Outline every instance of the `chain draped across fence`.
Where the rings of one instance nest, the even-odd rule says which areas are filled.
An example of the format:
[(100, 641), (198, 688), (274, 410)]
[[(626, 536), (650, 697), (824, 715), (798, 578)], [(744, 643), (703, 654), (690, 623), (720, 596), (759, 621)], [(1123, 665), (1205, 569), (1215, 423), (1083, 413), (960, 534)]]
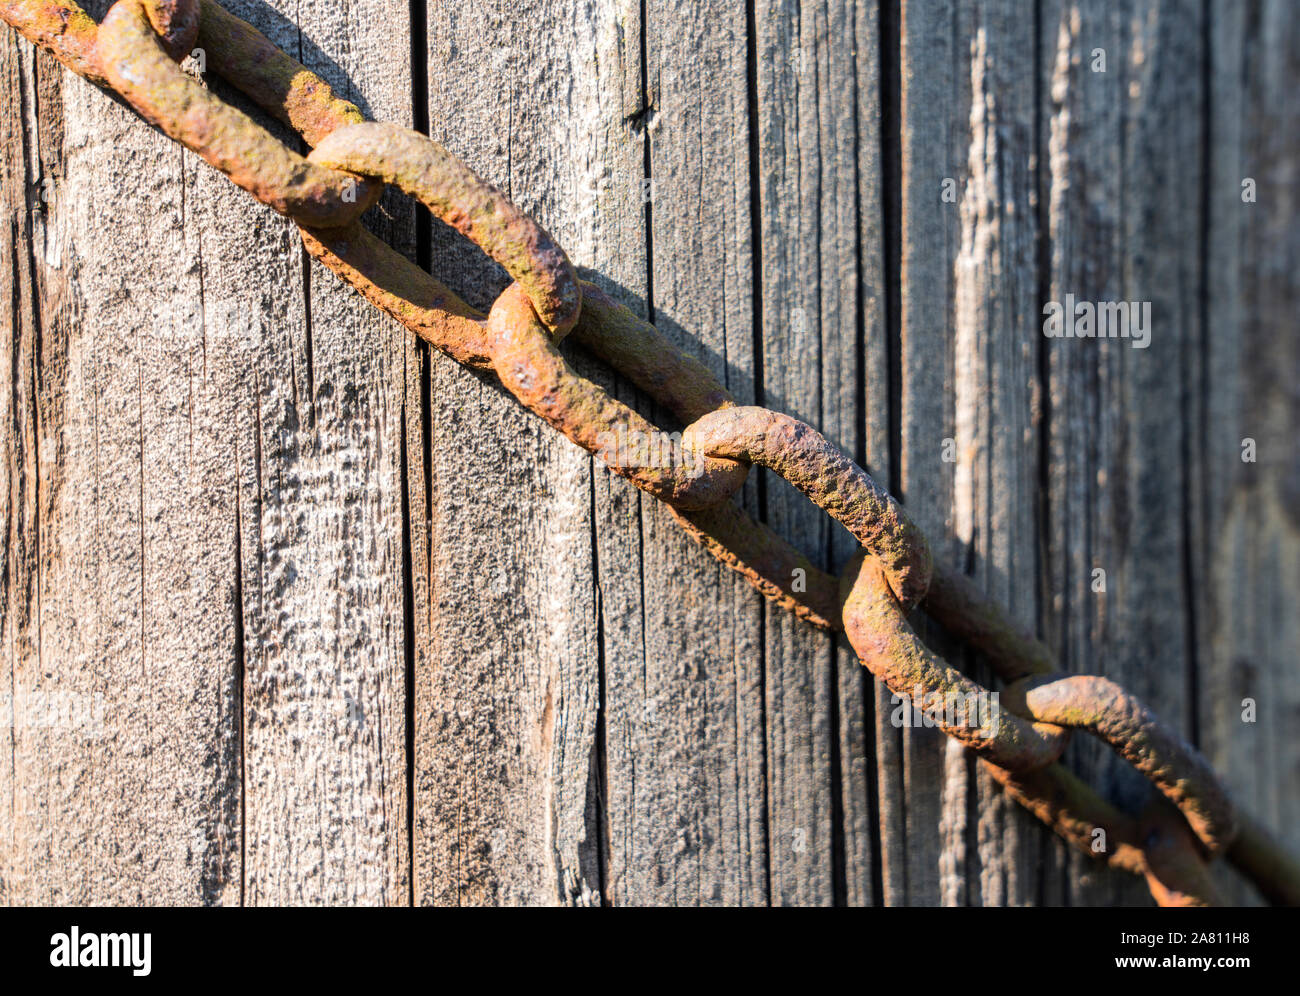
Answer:
[[(415, 334), (464, 365), (492, 372), (518, 401), (636, 486), (666, 503), (684, 530), (773, 601), (818, 628), (844, 632), (862, 663), (898, 696), (975, 703), (991, 693), (926, 648), (907, 621), (915, 607), (984, 656), (1005, 685), (993, 713), (936, 716), (937, 725), (971, 751), (1009, 794), (1070, 843), (1107, 864), (1142, 876), (1161, 905), (1210, 905), (1215, 899), (1208, 862), (1223, 855), (1274, 903), (1300, 905), (1300, 864), (1233, 802), (1206, 760), (1133, 696), (1105, 677), (1062, 674), (1045, 644), (1017, 626), (965, 576), (933, 562), (925, 539), (892, 496), (809, 425), (766, 408), (739, 406), (703, 365), (677, 350), (648, 323), (578, 276), (562, 248), (530, 217), (428, 136), (394, 125), (368, 121), (324, 82), (214, 0), (118, 0), (99, 25), (73, 0), (0, 0), (0, 17), (75, 72), (108, 91), (261, 201), (298, 224), (306, 251)], [(514, 280), (485, 315), (366, 230), (358, 220), (390, 183), (485, 250)], [(838, 579), (826, 573), (732, 501), (754, 463), (771, 469), (845, 526), (863, 548)], [(1145, 776), (1157, 791), (1139, 815), (1119, 811), (1058, 761), (1075, 728), (1094, 734)], [(667, 434), (571, 368), (556, 346), (567, 336), (672, 412), (686, 429)], [(304, 158), (184, 72), (178, 64), (198, 44), (212, 70), (298, 134), (314, 150)], [(1105, 830), (1105, 849), (1093, 848), (1096, 829)]]

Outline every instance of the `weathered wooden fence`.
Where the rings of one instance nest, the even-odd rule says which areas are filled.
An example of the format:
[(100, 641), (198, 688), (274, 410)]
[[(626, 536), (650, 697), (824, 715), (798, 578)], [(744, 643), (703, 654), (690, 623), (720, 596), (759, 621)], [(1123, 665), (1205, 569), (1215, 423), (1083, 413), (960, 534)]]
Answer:
[[(772, 608), (683, 536), (660, 506), (608, 474), (485, 379), (431, 352), (308, 260), (291, 226), (6, 29), (0, 47), (4, 451), (0, 780), (0, 901), (11, 903), (395, 903), (1097, 904), (1150, 902), (1141, 883), (1094, 869), (1017, 808), (934, 730), (894, 728), (890, 701), (837, 642)], [(1246, 807), (1300, 846), (1300, 344), (1297, 340), (1300, 25), (1287, 1), (869, 2), (865, 0), (538, 0), (222, 0), (377, 118), (424, 128), (540, 218), (583, 270), (708, 364), (737, 396), (808, 420), (899, 493), (936, 548), (1048, 638), (1067, 669), (1117, 676), (1204, 748)], [(502, 271), (390, 194), (372, 227), (482, 306), (505, 284)], [(743, 504), (831, 569), (853, 552), (849, 537), (771, 476), (752, 474)], [(1066, 300), (1151, 302), (1149, 342), (1044, 337), (1043, 304)], [(1100, 746), (1076, 739), (1069, 763), (1129, 805), (1142, 785)], [(1223, 871), (1229, 899), (1252, 894)], [(635, 393), (587, 364), (621, 398)]]

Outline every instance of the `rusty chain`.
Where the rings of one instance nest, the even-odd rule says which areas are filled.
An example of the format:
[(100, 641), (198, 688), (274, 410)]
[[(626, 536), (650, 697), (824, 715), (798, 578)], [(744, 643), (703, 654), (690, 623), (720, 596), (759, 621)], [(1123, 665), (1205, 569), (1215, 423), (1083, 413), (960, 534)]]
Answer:
[[(1135, 698), (1104, 677), (1061, 674), (1047, 645), (1019, 628), (965, 576), (932, 562), (926, 541), (893, 498), (814, 429), (786, 415), (737, 404), (702, 364), (680, 352), (641, 318), (577, 276), (562, 248), (537, 223), (437, 143), (409, 129), (370, 121), (319, 78), (213, 0), (118, 0), (99, 25), (73, 0), (0, 0), (0, 18), (75, 72), (125, 101), (141, 116), (300, 227), (306, 250), (379, 308), (461, 364), (493, 372), (518, 401), (642, 490), (664, 501), (686, 532), (770, 599), (816, 627), (844, 633), (864, 665), (897, 695), (969, 701), (989, 693), (922, 644), (906, 618), (913, 606), (982, 654), (1007, 686), (998, 694), (1008, 710), (976, 724), (944, 714), (936, 724), (970, 750), (1008, 793), (1069, 842), (1109, 865), (1143, 876), (1161, 905), (1205, 905), (1215, 902), (1208, 861), (1222, 854), (1273, 902), (1300, 906), (1300, 865), (1233, 803), (1205, 759)], [(361, 226), (359, 219), (387, 184), (395, 185), (480, 246), (515, 279), (485, 316)], [(848, 528), (864, 549), (836, 580), (731, 501), (754, 463), (772, 469)], [(1093, 733), (1145, 776), (1157, 790), (1137, 818), (1118, 810), (1058, 762), (1072, 729)], [(570, 367), (556, 345), (566, 334), (641, 389), (687, 426), (680, 436), (667, 434)], [(314, 147), (302, 157), (176, 65), (197, 43), (210, 68)], [(1108, 844), (1099, 855), (1092, 848), (1094, 830), (1104, 828)]]

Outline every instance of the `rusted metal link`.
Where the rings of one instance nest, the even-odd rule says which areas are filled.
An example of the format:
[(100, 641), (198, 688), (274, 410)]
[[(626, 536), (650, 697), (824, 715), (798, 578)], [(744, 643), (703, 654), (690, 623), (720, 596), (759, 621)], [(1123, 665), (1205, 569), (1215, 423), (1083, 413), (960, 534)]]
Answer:
[(1212, 905), (1216, 897), (1200, 847), (1176, 809), (1155, 793), (1140, 820), (1120, 811), (1059, 762), (1031, 771), (1014, 772), (982, 760), (980, 767), (1002, 786), (1006, 793), (1079, 851), (1113, 868), (1145, 877), (1154, 899), (1163, 906)]
[(616, 473), (672, 506), (697, 510), (726, 500), (742, 486), (748, 467), (736, 461), (714, 458), (684, 446), (681, 435), (664, 433), (626, 405), (608, 395), (601, 387), (572, 371), (536, 315), (522, 287), (516, 282), (499, 296), (488, 319), (489, 348), (497, 376), (518, 400), (576, 443), (601, 458)]
[(736, 404), (731, 395), (701, 362), (683, 353), (650, 323), (610, 297), (594, 284), (583, 281), (582, 315), (570, 338), (670, 411), (685, 425), (712, 411)]
[(544, 228), (513, 204), (504, 194), (426, 135), (388, 123), (364, 122), (336, 130), (324, 138), (308, 158), (319, 165), (377, 178), (418, 199), (436, 216), (474, 242), (508, 271), (525, 291), (541, 321), (557, 338), (568, 332), (578, 320), (582, 296), (576, 274), (565, 253)]
[[(733, 397), (702, 363), (682, 352), (646, 320), (612, 299), (594, 284), (583, 282), (582, 315), (570, 338), (668, 410), (683, 424), (690, 424), (706, 414), (735, 405)], [(682, 529), (724, 565), (745, 577), (755, 588), (781, 608), (816, 627), (830, 631), (842, 630), (838, 579), (814, 566), (810, 560), (765, 525), (756, 521), (730, 500), (698, 510), (669, 507), (672, 515)]]
[(1062, 676), (1048, 647), (1011, 622), (1000, 605), (985, 596), (964, 576), (937, 564), (923, 608), (949, 632), (971, 644), (985, 656), (1000, 676), (1013, 683), (1002, 693), (1006, 707), (1030, 719), (1085, 729), (1105, 740), (1159, 788), (1181, 810), (1209, 853), (1219, 853), (1232, 839), (1236, 818), (1230, 801), (1205, 759), (1160, 722), (1141, 702), (1105, 678), (1093, 676)]
[(1144, 862), (1144, 873), (1149, 890), (1159, 906), (1170, 907), (1203, 907), (1219, 905), (1219, 899), (1208, 865), (1186, 820), (1163, 797), (1156, 795), (1151, 798), (1139, 821), (1139, 833)]
[[(1074, 678), (1045, 679), (1037, 676), (1001, 693), (1007, 711), (1027, 717), (1012, 725), (1001, 749), (991, 749), (971, 740), (967, 730), (944, 721), (937, 724), (981, 757), (987, 770), (1011, 796), (1086, 854), (1146, 877), (1153, 895), (1162, 905), (1202, 905), (1214, 899), (1202, 851), (1187, 825), (1172, 811), (1182, 830), (1165, 820), (1154, 830), (1116, 809), (1060, 764), (1042, 748), (1050, 743), (1058, 754), (1072, 725), (1097, 730), (1082, 719), (1101, 716), (1099, 725), (1115, 733), (1120, 716), (1131, 714), (1110, 700), (1090, 701), (1091, 711), (1026, 707), (1024, 698)], [(951, 695), (961, 700), (984, 691), (960, 675), (920, 643), (869, 562), (858, 560), (845, 573), (845, 587), (851, 586), (843, 607), (845, 631), (864, 664), (896, 693), (915, 696), (914, 687), (944, 702)], [(1135, 757), (1131, 745), (1115, 743), (1116, 749), (1166, 792), (1172, 787), (1186, 801), (1186, 785), (1177, 780), (1170, 782), (1167, 769), (1149, 762), (1153, 754), (1182, 761), (1188, 756), (1157, 737), (1160, 745), (1152, 752)], [(1184, 809), (1191, 818), (1202, 816), (1203, 799), (1194, 788), (1189, 795), (1197, 801)], [(1149, 752), (1152, 738), (1145, 726), (1134, 734)], [(1123, 705), (1144, 718), (1150, 716), (1130, 697)], [(1025, 723), (1042, 742), (1021, 740)], [(1099, 852), (1093, 835), (1100, 827), (1106, 833)], [(1104, 679), (1085, 679), (1094, 690)]]
[(161, 41), (164, 49), (173, 61), (179, 62), (191, 53), (198, 32), (200, 0), (144, 0), (144, 8), (151, 25)]
[[(1065, 840), (1083, 853), (1110, 866), (1138, 875), (1146, 874), (1137, 821), (1111, 804), (1067, 768), (1059, 762), (1034, 770), (1011, 771), (983, 761), (982, 768), (1001, 785), (1010, 796)], [(1105, 841), (1102, 849), (1096, 851), (1094, 833), (1097, 828), (1105, 829)]]
[[(0, 0), (0, 17), (32, 42), (51, 52), (62, 64), (97, 85), (108, 87), (112, 85), (101, 69), (96, 50), (99, 27), (90, 15), (74, 0)], [(143, 11), (170, 58), (178, 62), (190, 52), (197, 35), (199, 16), (199, 0), (140, 0)]]
[(878, 487), (869, 475), (807, 424), (791, 417), (761, 407), (729, 407), (703, 416), (689, 426), (683, 437), (688, 446), (698, 446), (707, 454), (761, 464), (779, 474), (834, 518), (843, 524), (883, 568), (891, 589), (906, 612), (926, 593), (931, 573), (931, 555), (923, 536), (888, 492)]
[(1238, 834), (1227, 850), (1226, 859), (1257, 887), (1267, 900), (1275, 905), (1300, 906), (1300, 861), (1278, 844), (1269, 831), (1247, 813), (1238, 813)]
[(827, 631), (842, 630), (838, 579), (814, 566), (807, 558), (766, 526), (755, 521), (731, 501), (695, 511), (672, 508), (671, 513), (682, 529), (724, 565), (742, 575), (767, 598), (804, 621)]
[(452, 291), (369, 232), (357, 221), (343, 228), (301, 229), (302, 241), (308, 252), (371, 302), (420, 337), (462, 364), (481, 370), (491, 370), (492, 364), (486, 337), (486, 316), (470, 306)]
[(1134, 696), (1105, 677), (1079, 675), (1056, 677), (1037, 676), (1014, 683), (1004, 690), (1003, 697), (1008, 709), (1038, 721), (1086, 730), (1103, 740), (1152, 782), (1183, 814), (1191, 828), (1210, 854), (1221, 853), (1236, 833), (1236, 821), (1232, 805), (1203, 756), (1168, 728)]
[(951, 634), (983, 653), (1000, 677), (1013, 683), (1002, 693), (1005, 707), (1030, 719), (1085, 729), (1107, 742), (1149, 779), (1169, 799), (1179, 807), (1202, 845), (1212, 854), (1220, 853), (1233, 839), (1237, 817), (1231, 803), (1209, 764), (1198, 752), (1166, 727), (1138, 700), (1107, 679), (1094, 676), (1062, 676), (1049, 648), (1010, 620), (1001, 606), (979, 591), (967, 577), (938, 564), (922, 607)]
[(254, 27), (231, 13), (214, 0), (202, 0), (198, 43), (206, 53), (208, 68), (250, 98), (264, 110), (292, 128), (311, 146), (316, 146), (329, 134), (338, 128), (364, 121), (364, 116), (354, 104), (335, 95), (328, 83), (286, 54)]
[(73, 0), (0, 0), (0, 17), (31, 42), (45, 49), (70, 70), (100, 86), (109, 87), (109, 82), (100, 70), (95, 53), (99, 25)]
[(98, 29), (97, 56), (101, 70), (113, 87), (143, 116), (169, 136), (194, 151), (259, 200), (301, 224), (319, 228), (344, 225), (358, 217), (377, 199), (382, 187), (350, 174), (313, 164), (291, 150), (245, 115), (190, 78), (168, 57), (147, 16), (144, 0), (118, 0)]
[[(982, 758), (1010, 770), (1028, 770), (1042, 767), (1058, 759), (1069, 737), (1059, 726), (1029, 721), (1001, 708), (997, 698), (925, 647), (915, 635), (880, 566), (859, 553), (847, 566), (841, 579), (842, 609), (845, 634), (863, 664), (895, 694), (911, 699), (913, 709), (931, 715), (938, 727)], [(916, 702), (918, 690), (924, 697)]]
[(1057, 673), (1055, 657), (1046, 645), (1012, 621), (1003, 608), (975, 586), (968, 577), (940, 563), (935, 563), (929, 588), (923, 603), (925, 613), (949, 633), (978, 650), (1002, 679), (1009, 682), (1029, 675)]

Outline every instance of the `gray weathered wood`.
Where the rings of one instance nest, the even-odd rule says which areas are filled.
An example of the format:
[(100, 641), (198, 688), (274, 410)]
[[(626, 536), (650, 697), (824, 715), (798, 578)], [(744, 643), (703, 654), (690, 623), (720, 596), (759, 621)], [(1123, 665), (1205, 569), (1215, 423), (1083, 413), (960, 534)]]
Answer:
[[(592, 478), (589, 458), (518, 405), (491, 379), (473, 376), (439, 355), (429, 365), (430, 442), (426, 502), (413, 500), (412, 509), (428, 509), (428, 532), (418, 559), (415, 727), (415, 900), (426, 904), (599, 902), (598, 832), (592, 798), (599, 770), (595, 747), (600, 688), (592, 544)], [(596, 213), (583, 189), (598, 167), (602, 131), (620, 118), (619, 38), (607, 12), (592, 14), (555, 2), (522, 12), (492, 0), (429, 4), (428, 97), (431, 134), (530, 211), (583, 263), (574, 238)], [(441, 277), (484, 308), (506, 284), (505, 276), (474, 247), (440, 227), (433, 242), (433, 265)], [(616, 70), (607, 84), (596, 82), (609, 64)], [(413, 496), (425, 484), (412, 479)]]
[(0, 785), (6, 808), (1, 894), (8, 903), (182, 903), (238, 901), (240, 892), (237, 723), (240, 702), (235, 657), (235, 474), (230, 449), (233, 411), (221, 377), (205, 368), (202, 334), (190, 308), (200, 299), (200, 232), (188, 216), (185, 157), (178, 148), (6, 29), (2, 42), (6, 141), (4, 199), (7, 398), (5, 642), (5, 756)]
[[(665, 511), (528, 414), (495, 384), (417, 343), (305, 257), (294, 228), (5, 28), (0, 46), (0, 224), (5, 568), (0, 578), (0, 705), (0, 903), (682, 904), (1147, 904), (1141, 882), (1097, 871), (1010, 803), (937, 731), (894, 729), (891, 702), (845, 647), (774, 609), (685, 538)], [(360, 9), (316, 0), (223, 0), (377, 119), (426, 127), (543, 222), (583, 272), (709, 366), (742, 403), (764, 403), (808, 421), (899, 491), (936, 551), (1046, 637), (1067, 669), (1115, 676), (1206, 749), (1244, 804), (1298, 848), (1298, 550), (1295, 375), (1296, 30), (1286, 4), (1147, 0), (903, 2), (604, 0), (593, 4), (377, 0)], [(484, 308), (508, 279), (476, 249), (391, 192), (367, 224)], [(753, 473), (738, 500), (829, 571), (840, 568), (855, 544), (773, 474)], [(1042, 303), (1077, 299), (1152, 301), (1152, 344), (1043, 338)], [(1078, 736), (1066, 760), (1123, 805), (1140, 806), (1146, 786), (1098, 744)], [(667, 417), (621, 380), (566, 345), (573, 365), (657, 420)], [(984, 666), (929, 627), (925, 638), (987, 681)], [(1254, 891), (1222, 871), (1225, 896), (1252, 903)], [(1242, 178), (1256, 179), (1258, 202), (1241, 201)]]
[[(617, 903), (762, 904), (768, 900), (771, 836), (767, 810), (761, 603), (684, 537), (662, 507), (601, 472), (598, 482), (598, 552), (603, 603), (610, 900)], [(625, 248), (633, 260), (650, 253), (640, 273), (618, 278), (630, 294), (629, 305), (652, 318), (676, 343), (703, 361), (742, 403), (754, 399), (753, 297), (745, 26), (719, 3), (685, 4), (654, 0), (644, 6), (644, 63), (633, 45), (628, 62), (641, 75), (625, 108), (639, 182), (649, 184), (642, 245)], [(750, 508), (756, 508), (756, 488), (751, 481), (744, 494)], [(629, 38), (640, 34), (631, 20)]]
[[(861, 214), (878, 218), (880, 175), (875, 165), (877, 98), (874, 85), (878, 31), (874, 16), (863, 4), (766, 3), (757, 5), (755, 23), (758, 206), (760, 222), (761, 403), (808, 421), (848, 453), (866, 454), (864, 399), (858, 396), (862, 350), (872, 357), (875, 417), (887, 419), (887, 400), (879, 382), (887, 333), (861, 287), (865, 272), (878, 286), (882, 247), (879, 237), (863, 240)], [(862, 668), (844, 645), (778, 611), (766, 612), (765, 676), (770, 767), (769, 810), (773, 904), (830, 903), (840, 888), (861, 903), (871, 898), (871, 851)], [(764, 512), (770, 524), (826, 570), (836, 571), (857, 549), (853, 538), (784, 482), (764, 470)], [(876, 437), (875, 460), (888, 456)], [(870, 315), (869, 340), (858, 324)]]
[[(902, 231), (901, 402), (901, 496), (929, 538), (936, 559), (968, 572), (1023, 623), (1033, 626), (1037, 602), (1034, 532), (1038, 475), (1037, 358), (1041, 340), (1037, 315), (1034, 24), (1018, 3), (958, 3), (954, 10), (921, 3), (904, 8), (901, 32)], [(887, 903), (1018, 904), (1054, 898), (1050, 885), (1055, 844), (953, 754), (934, 729), (902, 731), (904, 767), (882, 778), (882, 817), (887, 833), (884, 881)], [(903, 826), (893, 811), (907, 812)]]
[[(1193, 352), (1192, 380), (1190, 500), (1201, 502), (1194, 524), (1192, 553), (1199, 727), (1206, 753), (1227, 778), (1235, 797), (1294, 851), (1300, 846), (1300, 759), (1295, 731), (1300, 702), (1300, 618), (1294, 608), (1300, 587), (1300, 449), (1296, 442), (1300, 348), (1294, 329), (1297, 306), (1296, 261), (1300, 256), (1300, 234), (1296, 230), (1300, 119), (1294, 96), (1300, 86), (1300, 29), (1289, 4), (1278, 2), (1243, 5), (1217, 2), (1208, 6), (1209, 158), (1206, 181), (1205, 316), (1202, 345)], [(1256, 902), (1255, 890), (1227, 871), (1217, 878), (1226, 898), (1236, 902)], [(1243, 462), (1243, 442), (1254, 439), (1256, 463)], [(1242, 721), (1246, 698), (1256, 702), (1256, 722)], [(1242, 183), (1253, 179), (1256, 199), (1245, 201)]]
[[(1199, 7), (1189, 3), (1153, 3), (1118, 9), (1106, 4), (1068, 5), (1044, 13), (1042, 39), (1048, 175), (1045, 184), (1051, 244), (1049, 300), (1151, 302), (1152, 324), (1149, 347), (1139, 350), (1123, 339), (1047, 339), (1050, 393), (1047, 506), (1048, 633), (1066, 670), (1109, 675), (1124, 684), (1185, 735), (1190, 714), (1191, 618), (1187, 595), (1188, 453), (1196, 441), (1183, 406), (1190, 362), (1200, 344), (1199, 279), (1202, 102)], [(1140, 808), (1147, 786), (1101, 743), (1081, 739), (1071, 750), (1080, 772), (1133, 809)], [(1142, 885), (1116, 876), (1095, 876), (1072, 854), (1074, 901), (1095, 904), (1146, 902)]]
[[(199, 229), (218, 241), (204, 269), (219, 283), (219, 303), (258, 315), (259, 327), (220, 358), (234, 367), (242, 397), (236, 441), (239, 464), (239, 519), (244, 619), (245, 902), (406, 903), (408, 896), (402, 481), (404, 370), (414, 355), (408, 335), (314, 263), (309, 269), (295, 229), (205, 170), (203, 203), (216, 209)], [(392, 45), (391, 25), (405, 23), (407, 4), (392, 0), (366, 5), (372, 16), (361, 22), (330, 2), (232, 3), (230, 7), (375, 117), (409, 124), (411, 87), (406, 49)], [(375, 227), (397, 249), (413, 250), (412, 211), (388, 200), (386, 220)]]

